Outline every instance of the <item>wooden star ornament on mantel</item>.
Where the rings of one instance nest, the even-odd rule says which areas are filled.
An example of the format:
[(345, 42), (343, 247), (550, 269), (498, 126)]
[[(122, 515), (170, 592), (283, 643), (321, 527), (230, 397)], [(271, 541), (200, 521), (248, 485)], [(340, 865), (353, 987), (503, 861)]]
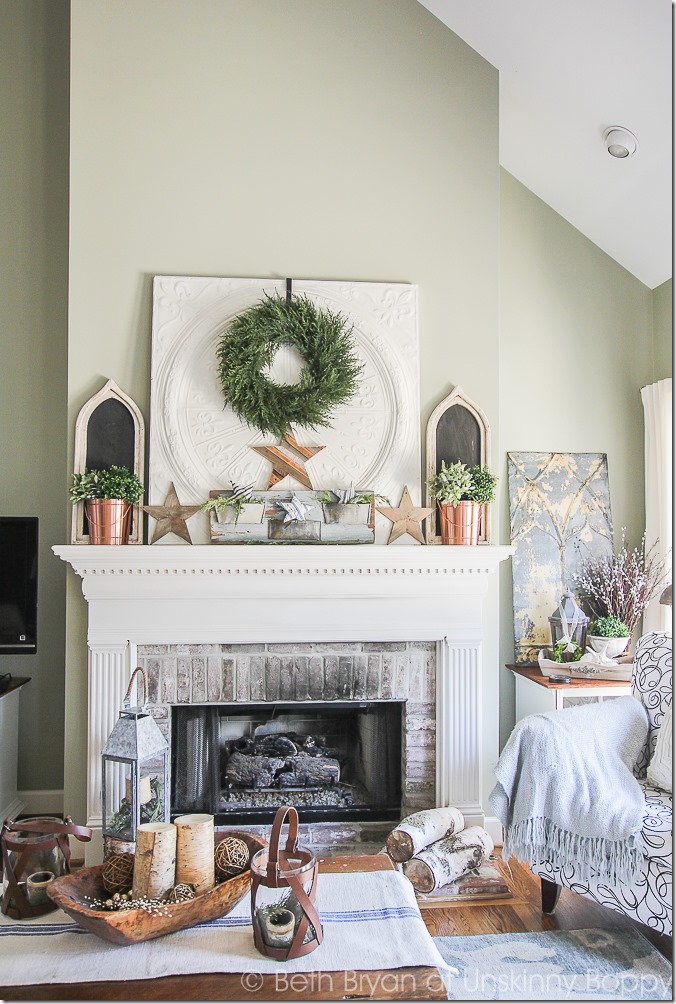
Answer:
[(405, 487), (398, 507), (377, 507), (377, 511), (393, 523), (387, 544), (391, 544), (403, 535), (408, 534), (421, 543), (425, 543), (422, 531), (422, 522), (435, 512), (434, 508), (413, 507), (408, 487)]
[(290, 433), (276, 446), (255, 446), (250, 448), (272, 464), (272, 468), (269, 477), (268, 488), (272, 487), (287, 476), (291, 476), (305, 488), (312, 490), (313, 486), (305, 465), (307, 461), (323, 450), (325, 446), (306, 447), (300, 446), (295, 438)]
[(151, 544), (155, 543), (169, 533), (173, 533), (192, 545), (191, 537), (185, 521), (198, 512), (202, 508), (198, 505), (187, 506), (179, 503), (174, 483), (172, 482), (165, 498), (164, 505), (160, 506), (145, 505), (141, 508), (157, 521), (153, 533)]

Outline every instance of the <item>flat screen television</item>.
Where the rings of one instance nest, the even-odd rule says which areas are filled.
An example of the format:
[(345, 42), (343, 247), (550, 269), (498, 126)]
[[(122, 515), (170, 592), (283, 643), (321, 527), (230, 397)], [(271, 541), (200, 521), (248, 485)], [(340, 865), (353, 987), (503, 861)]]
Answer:
[(38, 547), (38, 530), (39, 522), (37, 517), (14, 517), (0, 516), (0, 655), (11, 654), (35, 654), (37, 650)]

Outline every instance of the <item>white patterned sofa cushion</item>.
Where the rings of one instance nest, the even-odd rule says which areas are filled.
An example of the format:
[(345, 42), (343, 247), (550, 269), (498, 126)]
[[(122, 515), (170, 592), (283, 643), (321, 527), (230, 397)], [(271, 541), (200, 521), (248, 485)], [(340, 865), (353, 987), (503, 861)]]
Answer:
[(539, 877), (591, 899), (600, 905), (609, 907), (638, 921), (663, 934), (672, 935), (672, 793), (651, 786), (645, 778), (647, 766), (654, 751), (658, 732), (665, 714), (672, 701), (672, 637), (668, 632), (652, 632), (640, 638), (635, 655), (631, 692), (646, 706), (650, 724), (648, 739), (634, 771), (644, 792), (646, 806), (642, 833), (645, 859), (645, 866), (639, 879), (632, 885), (614, 887), (594, 880), (584, 881), (577, 875), (574, 864), (560, 870), (547, 862), (533, 863), (530, 868)]

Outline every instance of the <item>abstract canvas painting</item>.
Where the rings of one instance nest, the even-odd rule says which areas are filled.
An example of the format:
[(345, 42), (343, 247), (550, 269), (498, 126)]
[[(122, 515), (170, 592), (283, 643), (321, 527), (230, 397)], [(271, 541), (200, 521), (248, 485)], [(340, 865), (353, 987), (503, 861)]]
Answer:
[(558, 453), (516, 452), (508, 454), (508, 475), (511, 540), (516, 549), (512, 559), (515, 648), (515, 661), (520, 664), (537, 662), (538, 650), (551, 644), (548, 617), (553, 613), (566, 589), (578, 594), (576, 576), (583, 562), (593, 557), (609, 556), (613, 549), (607, 456), (599, 453)]

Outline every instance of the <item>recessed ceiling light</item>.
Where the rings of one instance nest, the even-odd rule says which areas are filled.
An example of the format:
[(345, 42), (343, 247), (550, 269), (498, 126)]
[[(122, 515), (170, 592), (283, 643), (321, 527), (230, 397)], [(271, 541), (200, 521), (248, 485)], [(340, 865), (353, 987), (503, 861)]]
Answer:
[(605, 130), (603, 137), (608, 153), (612, 156), (618, 159), (625, 159), (633, 155), (638, 150), (638, 143), (634, 134), (625, 128), (617, 126), (613, 126)]

